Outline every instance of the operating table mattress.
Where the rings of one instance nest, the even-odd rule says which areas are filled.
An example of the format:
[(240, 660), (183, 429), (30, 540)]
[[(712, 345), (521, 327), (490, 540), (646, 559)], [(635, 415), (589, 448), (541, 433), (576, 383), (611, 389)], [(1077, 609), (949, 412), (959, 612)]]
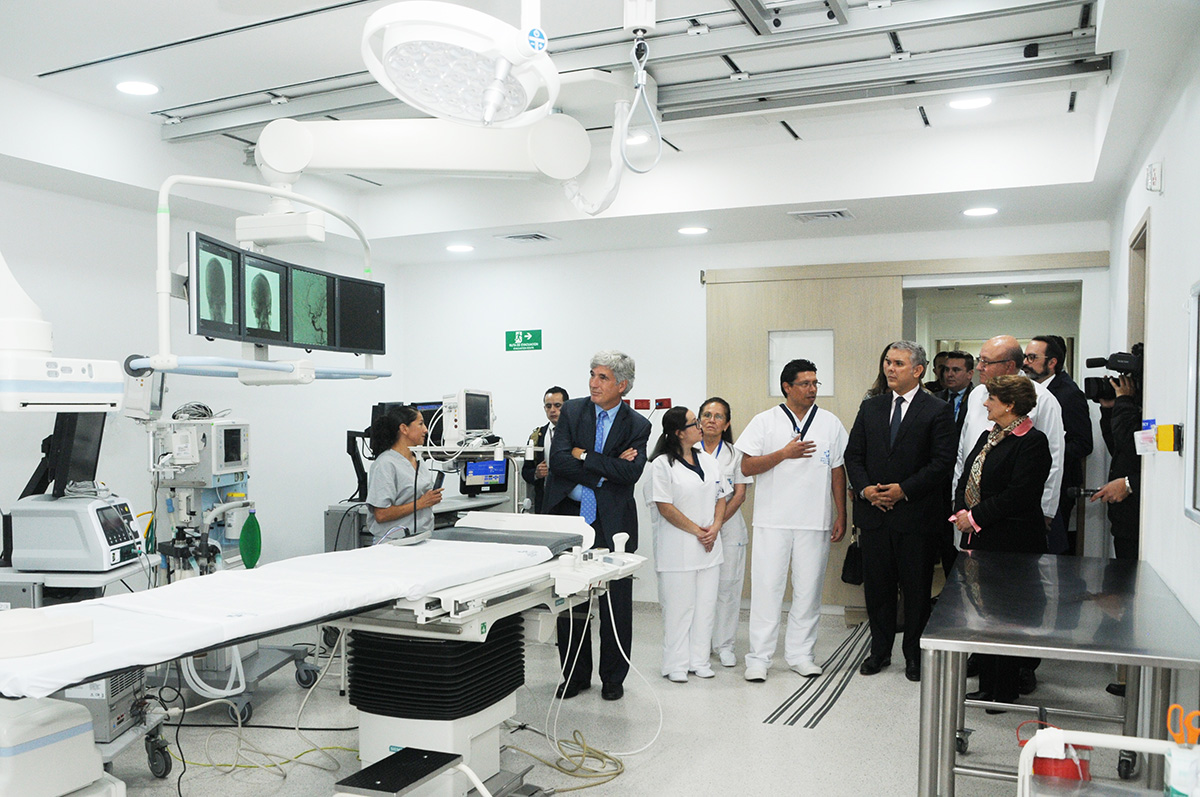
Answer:
[(37, 609), (48, 616), (88, 617), (93, 623), (93, 643), (50, 653), (0, 659), (0, 695), (11, 697), (44, 697), (64, 687), (132, 666), (149, 666), (205, 650), (381, 605), (399, 599), (418, 600), (436, 591), (539, 564), (553, 558), (550, 550), (542, 546), (431, 540), (414, 546), (385, 545), (292, 558), (250, 570), (226, 570), (202, 577), (185, 579), (156, 589)]

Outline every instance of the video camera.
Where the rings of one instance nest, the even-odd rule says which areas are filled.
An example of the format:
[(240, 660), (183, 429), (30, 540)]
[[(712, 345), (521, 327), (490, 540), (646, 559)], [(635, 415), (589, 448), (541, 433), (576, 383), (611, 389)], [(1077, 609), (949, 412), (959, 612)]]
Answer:
[[(1115, 352), (1106, 357), (1088, 358), (1085, 362), (1087, 368), (1103, 368), (1132, 377), (1140, 393), (1143, 368), (1143, 343), (1137, 343), (1132, 348), (1132, 352)], [(1085, 377), (1084, 382), (1084, 392), (1087, 399), (1094, 402), (1098, 402), (1103, 399), (1112, 400), (1117, 396), (1108, 376), (1102, 377)]]

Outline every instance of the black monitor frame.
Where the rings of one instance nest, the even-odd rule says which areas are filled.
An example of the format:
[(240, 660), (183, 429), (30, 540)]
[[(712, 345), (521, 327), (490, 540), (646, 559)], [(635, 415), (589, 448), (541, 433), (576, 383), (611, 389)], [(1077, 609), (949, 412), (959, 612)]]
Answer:
[(59, 498), (65, 496), (68, 481), (95, 481), (106, 416), (103, 412), (89, 413), (57, 413), (53, 434), (43, 439), (41, 446), (43, 456), (23, 491), (20, 497), (44, 494), (52, 488), (52, 497)]
[[(337, 276), (337, 350), (359, 354), (386, 354), (386, 336), (385, 315), (386, 295), (383, 283), (341, 276)], [(370, 313), (378, 311), (378, 321), (379, 327), (377, 337), (365, 345), (359, 341), (351, 342), (347, 340), (350, 325), (364, 312)], [(357, 306), (352, 308), (346, 304), (357, 298), (361, 300), (364, 287), (372, 291), (377, 291), (377, 304), (364, 308)]]
[[(242, 250), (198, 232), (188, 232), (189, 269), (188, 274), (189, 330), (191, 334), (200, 335), (212, 339), (242, 340), (243, 333), (241, 327), (242, 311), (241, 262)], [(213, 268), (220, 269), (221, 277), (226, 281), (225, 290), (229, 323), (204, 317), (204, 308), (208, 307), (208, 290), (216, 273)], [(222, 259), (229, 262), (226, 272)]]
[[(464, 465), (459, 480), (459, 492), (465, 496), (473, 496), (485, 493), (499, 493), (508, 491), (511, 474), (511, 464), (507, 458), (503, 460), (490, 460), (467, 461)], [(491, 484), (468, 484), (473, 469), (484, 469), (499, 465), (503, 462), (503, 478), (499, 483)]]
[[(337, 279), (336, 275), (305, 267), (292, 265), (289, 286), (289, 303), (291, 315), (290, 340), (289, 345), (307, 350), (337, 350), (337, 298), (336, 289)], [(326, 284), (326, 343), (320, 343), (298, 339), (303, 325), (297, 323), (297, 313), (301, 311), (304, 304), (298, 300), (297, 293), (301, 288), (306, 276), (316, 277), (324, 280)]]
[[(291, 265), (283, 261), (255, 252), (243, 252), (241, 259), (241, 283), (243, 287), (242, 304), (242, 341), (263, 344), (288, 345), (291, 338), (290, 275)], [(278, 292), (279, 304), (279, 331), (264, 329), (252, 324), (253, 309), (252, 294), (255, 289), (255, 279), (266, 274), (274, 274), (279, 281), (275, 288)], [(262, 274), (253, 274), (252, 270), (256, 270)]]

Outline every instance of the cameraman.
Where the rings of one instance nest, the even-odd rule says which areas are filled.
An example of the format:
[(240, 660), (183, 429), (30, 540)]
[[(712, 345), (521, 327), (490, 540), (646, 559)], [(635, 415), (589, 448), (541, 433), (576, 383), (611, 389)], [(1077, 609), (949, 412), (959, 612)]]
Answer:
[(1142, 407), (1136, 381), (1129, 374), (1121, 374), (1119, 379), (1108, 378), (1115, 392), (1115, 398), (1102, 398), (1098, 400), (1101, 407), (1100, 428), (1111, 458), (1108, 476), (1110, 480), (1091, 497), (1091, 502), (1102, 501), (1108, 504), (1107, 512), (1114, 540), (1115, 558), (1137, 560), (1139, 556), (1140, 481), (1141, 471), (1139, 457), (1135, 448), (1134, 436), (1141, 428)]

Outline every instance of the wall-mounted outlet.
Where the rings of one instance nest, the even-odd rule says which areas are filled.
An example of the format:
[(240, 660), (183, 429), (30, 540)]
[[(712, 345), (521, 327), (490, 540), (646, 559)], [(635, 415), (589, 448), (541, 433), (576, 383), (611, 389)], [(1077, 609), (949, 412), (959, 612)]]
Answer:
[(634, 399), (634, 408), (637, 410), (647, 410), (651, 409), (651, 403), (649, 399)]
[(668, 409), (672, 407), (672, 402), (670, 398), (657, 398), (654, 403), (655, 409)]

